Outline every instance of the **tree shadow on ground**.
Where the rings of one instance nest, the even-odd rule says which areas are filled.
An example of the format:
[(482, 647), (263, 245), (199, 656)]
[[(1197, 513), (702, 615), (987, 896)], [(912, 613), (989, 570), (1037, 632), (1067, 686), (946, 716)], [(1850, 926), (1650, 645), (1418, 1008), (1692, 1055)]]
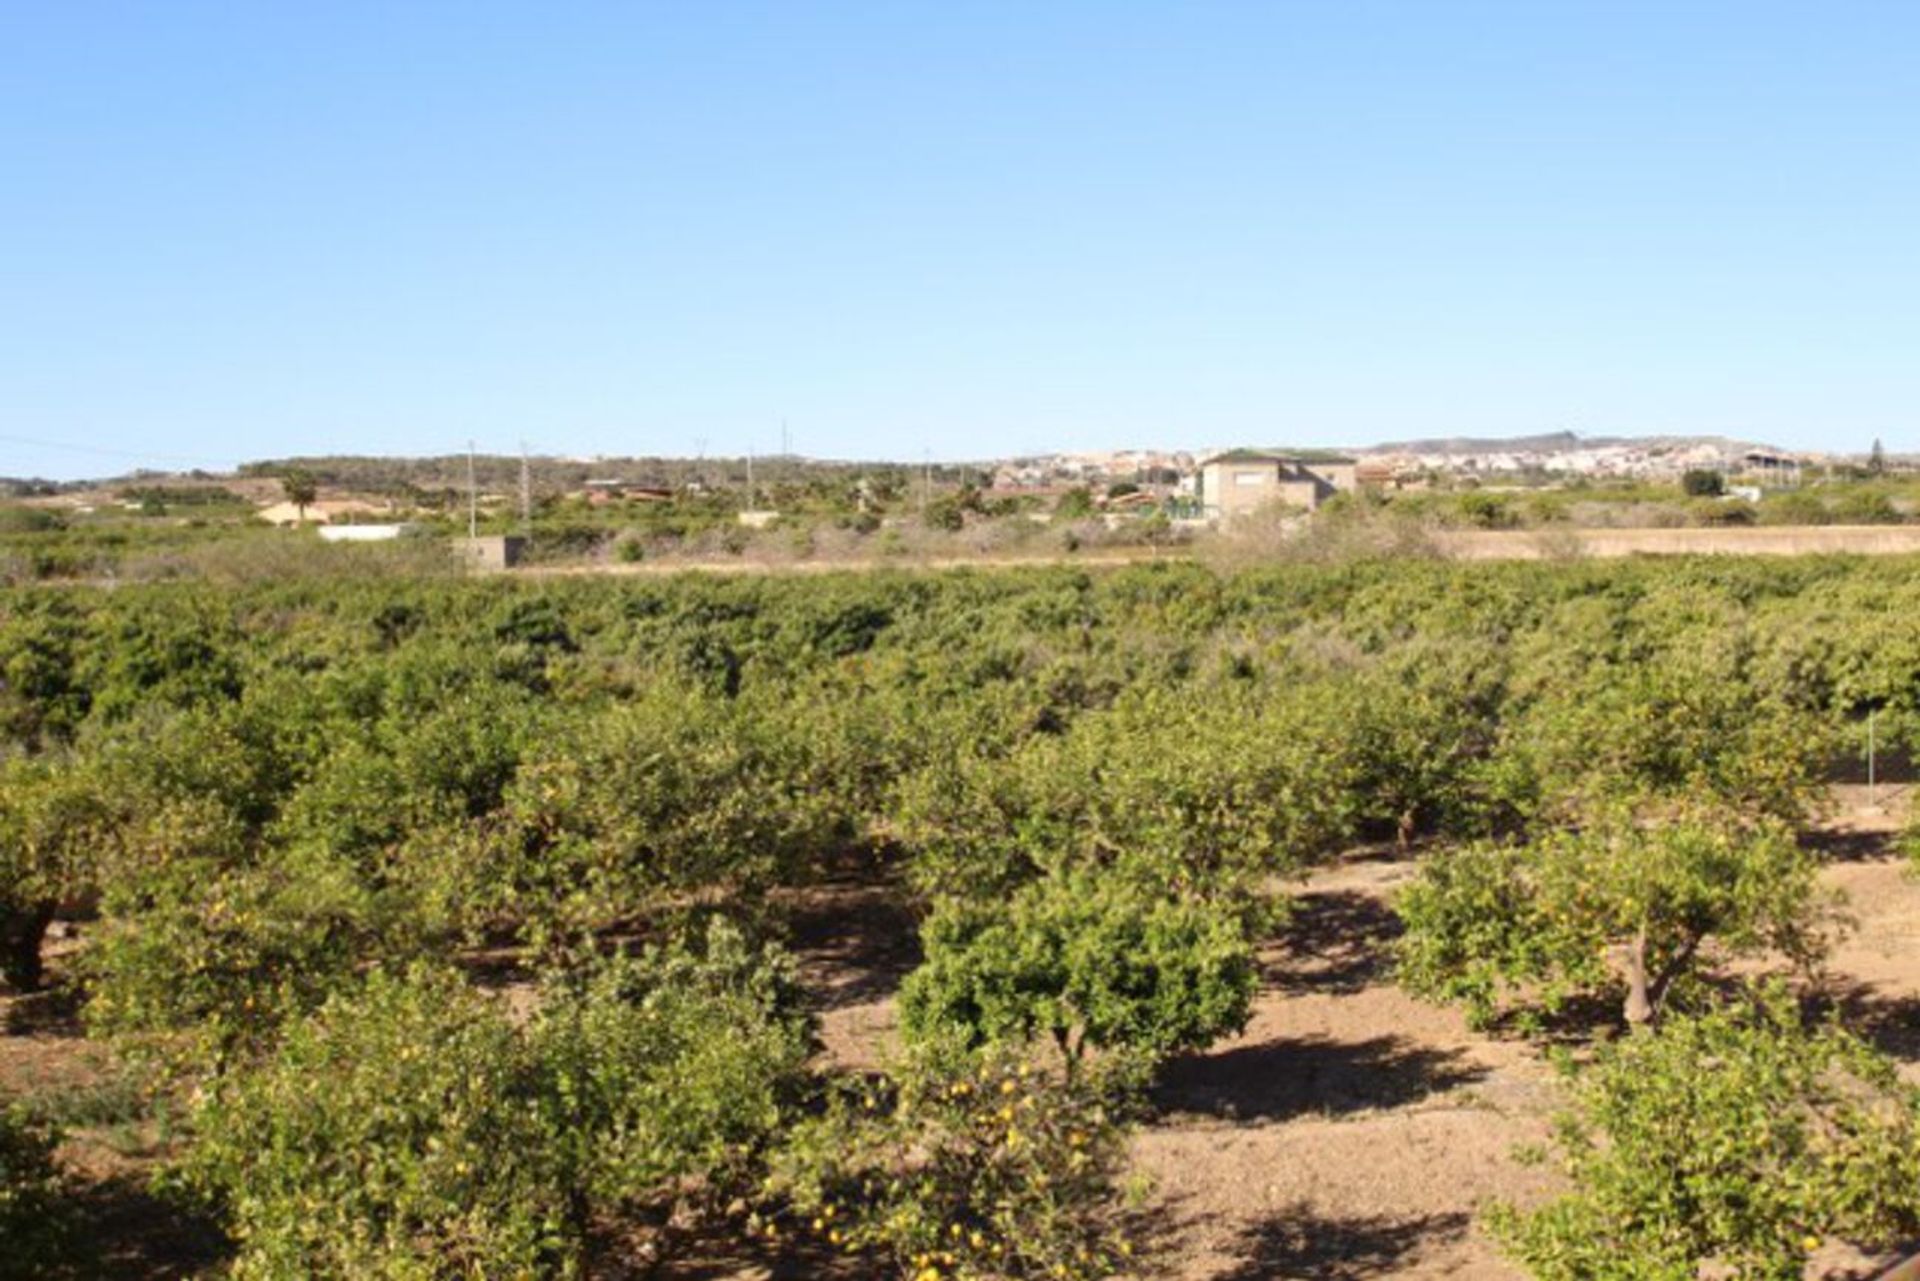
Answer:
[(1351, 994), (1385, 978), (1390, 959), (1389, 946), (1403, 931), (1402, 922), (1377, 896), (1349, 890), (1303, 892), (1294, 899), (1288, 924), (1277, 940), (1284, 954), (1268, 967), (1268, 982), (1279, 991), (1291, 993)]
[(1338, 1041), (1323, 1037), (1278, 1040), (1179, 1059), (1169, 1063), (1151, 1094), (1162, 1112), (1199, 1114), (1237, 1121), (1280, 1120), (1307, 1114), (1335, 1115), (1371, 1109), (1401, 1106), (1486, 1078), (1488, 1070), (1455, 1050), (1437, 1050), (1395, 1034), (1358, 1041)]
[(1498, 1013), (1478, 1032), (1493, 1037), (1524, 1041), (1539, 1047), (1575, 1047), (1592, 1045), (1600, 1039), (1627, 1032), (1623, 1009), (1626, 994), (1624, 984), (1565, 995), (1556, 1009), (1544, 1009), (1518, 1002)]
[(0, 1035), (41, 1036), (61, 1038), (78, 1038), (84, 1035), (80, 1014), (84, 996), (78, 984), (56, 981), (31, 992), (0, 994)]
[(141, 1281), (160, 1281), (204, 1275), (231, 1253), (231, 1245), (213, 1220), (176, 1202), (153, 1195), (142, 1177), (118, 1175), (88, 1181), (76, 1192), (74, 1205), (79, 1243), (77, 1274), (89, 1278)]
[(891, 1274), (883, 1254), (864, 1255), (834, 1249), (818, 1237), (790, 1229), (773, 1242), (751, 1235), (737, 1218), (724, 1217), (711, 1219), (678, 1244), (672, 1255), (648, 1270), (610, 1271), (604, 1265), (591, 1270), (588, 1275), (610, 1281), (617, 1277), (646, 1277), (653, 1281), (739, 1281), (747, 1276), (773, 1281), (852, 1281)]
[(787, 904), (790, 948), (799, 958), (803, 979), (822, 1010), (831, 1010), (878, 1000), (895, 992), (905, 975), (921, 962), (918, 918), (904, 894), (895, 887), (831, 883), (796, 892)]
[(1426, 1245), (1456, 1241), (1468, 1230), (1469, 1216), (1456, 1212), (1411, 1216), (1321, 1216), (1303, 1206), (1294, 1206), (1249, 1227), (1236, 1244), (1242, 1261), (1217, 1281), (1270, 1281), (1274, 1278), (1313, 1278), (1317, 1281), (1358, 1281), (1387, 1274)]
[(1899, 833), (1849, 830), (1813, 830), (1802, 837), (1804, 845), (1828, 864), (1876, 862), (1900, 857)]
[(1830, 981), (1814, 1000), (1809, 1002), (1810, 1012), (1816, 1015), (1832, 1012), (1838, 1015), (1842, 1024), (1863, 1036), (1887, 1054), (1908, 1063), (1920, 1061), (1920, 996), (1885, 994), (1870, 984), (1845, 980)]

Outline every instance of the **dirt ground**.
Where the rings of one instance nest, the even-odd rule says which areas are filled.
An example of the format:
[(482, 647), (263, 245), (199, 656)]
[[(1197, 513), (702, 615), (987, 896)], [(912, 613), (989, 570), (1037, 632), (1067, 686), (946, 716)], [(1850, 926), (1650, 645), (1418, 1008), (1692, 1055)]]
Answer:
[[(1476, 1212), (1492, 1199), (1527, 1201), (1552, 1191), (1552, 1174), (1514, 1160), (1514, 1147), (1543, 1139), (1559, 1096), (1555, 1076), (1538, 1050), (1521, 1041), (1472, 1033), (1456, 1011), (1423, 1005), (1400, 993), (1383, 969), (1384, 947), (1397, 929), (1389, 898), (1413, 873), (1410, 859), (1371, 852), (1319, 872), (1300, 887), (1292, 923), (1264, 953), (1262, 990), (1244, 1034), (1170, 1066), (1153, 1099), (1157, 1118), (1134, 1141), (1133, 1165), (1150, 1183), (1148, 1213), (1163, 1274), (1186, 1281), (1253, 1281), (1257, 1278), (1519, 1278), (1473, 1225)], [(1920, 887), (1891, 847), (1911, 799), (1904, 788), (1841, 787), (1818, 839), (1831, 858), (1823, 879), (1848, 896), (1855, 927), (1835, 951), (1825, 986), (1855, 1019), (1920, 1076)], [(795, 925), (803, 976), (823, 1006), (823, 1053), (831, 1064), (868, 1067), (887, 1057), (895, 1029), (892, 991), (916, 958), (912, 919), (886, 891), (851, 886), (810, 896)], [(194, 1275), (217, 1257), (204, 1225), (182, 1222), (143, 1192), (153, 1136), (102, 1123), (80, 1127), (65, 1156), (86, 1179), (104, 1277), (156, 1278)], [(56, 998), (0, 998), (0, 1097), (84, 1087), (101, 1079), (102, 1065)], [(756, 1278), (820, 1275), (801, 1260), (749, 1262), (712, 1259), (677, 1276)], [(1860, 1276), (1866, 1260), (1821, 1259), (1816, 1276)]]
[[(1492, 1200), (1528, 1202), (1554, 1190), (1552, 1174), (1514, 1160), (1516, 1146), (1544, 1141), (1560, 1098), (1557, 1077), (1538, 1049), (1521, 1041), (1474, 1033), (1458, 1011), (1421, 1004), (1397, 989), (1384, 969), (1385, 946), (1397, 931), (1390, 896), (1414, 874), (1411, 859), (1372, 854), (1320, 871), (1301, 885), (1291, 926), (1263, 955), (1263, 984), (1250, 1024), (1240, 1036), (1171, 1065), (1154, 1099), (1159, 1117), (1135, 1139), (1134, 1167), (1151, 1180), (1166, 1275), (1188, 1281), (1522, 1278), (1474, 1227), (1475, 1212)], [(1891, 847), (1911, 801), (1906, 787), (1836, 786), (1832, 813), (1816, 837), (1831, 859), (1822, 880), (1848, 896), (1854, 929), (1836, 947), (1825, 982), (1853, 1019), (1920, 1075), (1920, 886)], [(913, 963), (907, 921), (890, 917), (869, 890), (819, 913), (819, 927), (804, 935), (807, 980), (827, 997), (822, 1032), (831, 1060), (867, 1067), (885, 1058), (895, 1027), (890, 986)], [(1876, 1262), (1838, 1254), (1819, 1261), (1815, 1276), (1857, 1277)]]
[[(1560, 527), (1522, 530), (1431, 530), (1421, 535), (1432, 552), (1451, 559), (1482, 561), (1557, 559), (1572, 556), (1606, 559), (1648, 555), (1798, 556), (1811, 554), (1908, 555), (1920, 552), (1920, 526), (1781, 526), (1777, 527), (1595, 528)], [(886, 570), (992, 569), (1065, 565), (1108, 568), (1164, 560), (1223, 559), (1240, 564), (1272, 559), (1280, 549), (1238, 545), (1227, 541), (1157, 547), (1113, 547), (1073, 552), (1038, 550), (887, 557), (858, 556), (797, 559), (759, 554), (726, 559), (669, 556), (650, 561), (524, 566), (514, 572), (523, 576), (562, 577), (610, 575), (646, 578), (691, 573), (728, 576), (805, 575)]]

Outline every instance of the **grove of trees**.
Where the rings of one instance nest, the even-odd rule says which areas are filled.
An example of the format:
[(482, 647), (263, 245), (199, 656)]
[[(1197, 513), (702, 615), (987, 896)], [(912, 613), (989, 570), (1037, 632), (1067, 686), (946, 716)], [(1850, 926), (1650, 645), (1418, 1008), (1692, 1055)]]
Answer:
[[(1300, 874), (1364, 842), (1417, 859), (1393, 960), (1408, 989), (1519, 1035), (1551, 1027), (1604, 1042), (1571, 1085), (1565, 1200), (1493, 1216), (1506, 1248), (1540, 1276), (1690, 1277), (1704, 1263), (1782, 1278), (1820, 1236), (1888, 1246), (1920, 1224), (1914, 1098), (1870, 1045), (1741, 980), (1748, 962), (1818, 963), (1840, 922), (1802, 837), (1831, 765), (1858, 752), (1869, 713), (1882, 750), (1920, 747), (1920, 576), (1907, 561), (1830, 559), (1474, 565), (1386, 559), (1219, 572), (1196, 566), (748, 578), (476, 580), (405, 575), (12, 589), (0, 604), (0, 974), (15, 991), (64, 984), (88, 1029), (177, 1126), (165, 1185), (221, 1224), (243, 1278), (639, 1275), (701, 1236), (850, 1255), (872, 1275), (987, 1279), (1128, 1274), (1143, 1251), (1122, 1214), (1126, 1134), (1161, 1067), (1244, 1026), (1268, 942)], [(823, 1068), (790, 949), (794, 911), (820, 885), (855, 879), (892, 893), (920, 926), (895, 1060), (858, 1074)], [(17, 1109), (0, 1121), (0, 1252), (56, 1276), (70, 1253), (46, 1123)], [(80, 936), (49, 967), (56, 921)]]

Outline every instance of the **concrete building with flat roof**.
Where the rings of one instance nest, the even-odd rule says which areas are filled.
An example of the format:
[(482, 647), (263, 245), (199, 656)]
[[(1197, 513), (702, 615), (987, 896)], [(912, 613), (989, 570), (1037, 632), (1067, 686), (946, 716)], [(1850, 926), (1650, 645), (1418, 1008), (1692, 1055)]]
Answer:
[(1199, 466), (1198, 498), (1207, 519), (1227, 523), (1267, 506), (1283, 505), (1311, 512), (1335, 493), (1353, 491), (1357, 482), (1357, 461), (1337, 454), (1284, 452), (1236, 449), (1204, 459)]
[(494, 571), (509, 569), (520, 563), (524, 556), (526, 541), (524, 537), (516, 535), (486, 535), (471, 538), (461, 537), (453, 539), (453, 549), (456, 555), (476, 569)]

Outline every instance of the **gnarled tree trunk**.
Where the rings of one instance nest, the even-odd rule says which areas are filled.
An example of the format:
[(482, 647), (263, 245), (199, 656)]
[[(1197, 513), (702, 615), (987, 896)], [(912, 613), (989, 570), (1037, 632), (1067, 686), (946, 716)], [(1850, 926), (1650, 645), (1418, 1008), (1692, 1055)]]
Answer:
[(55, 904), (46, 902), (0, 910), (0, 978), (18, 991), (34, 991), (40, 986), (45, 975), (41, 951), (43, 939), (54, 915)]

